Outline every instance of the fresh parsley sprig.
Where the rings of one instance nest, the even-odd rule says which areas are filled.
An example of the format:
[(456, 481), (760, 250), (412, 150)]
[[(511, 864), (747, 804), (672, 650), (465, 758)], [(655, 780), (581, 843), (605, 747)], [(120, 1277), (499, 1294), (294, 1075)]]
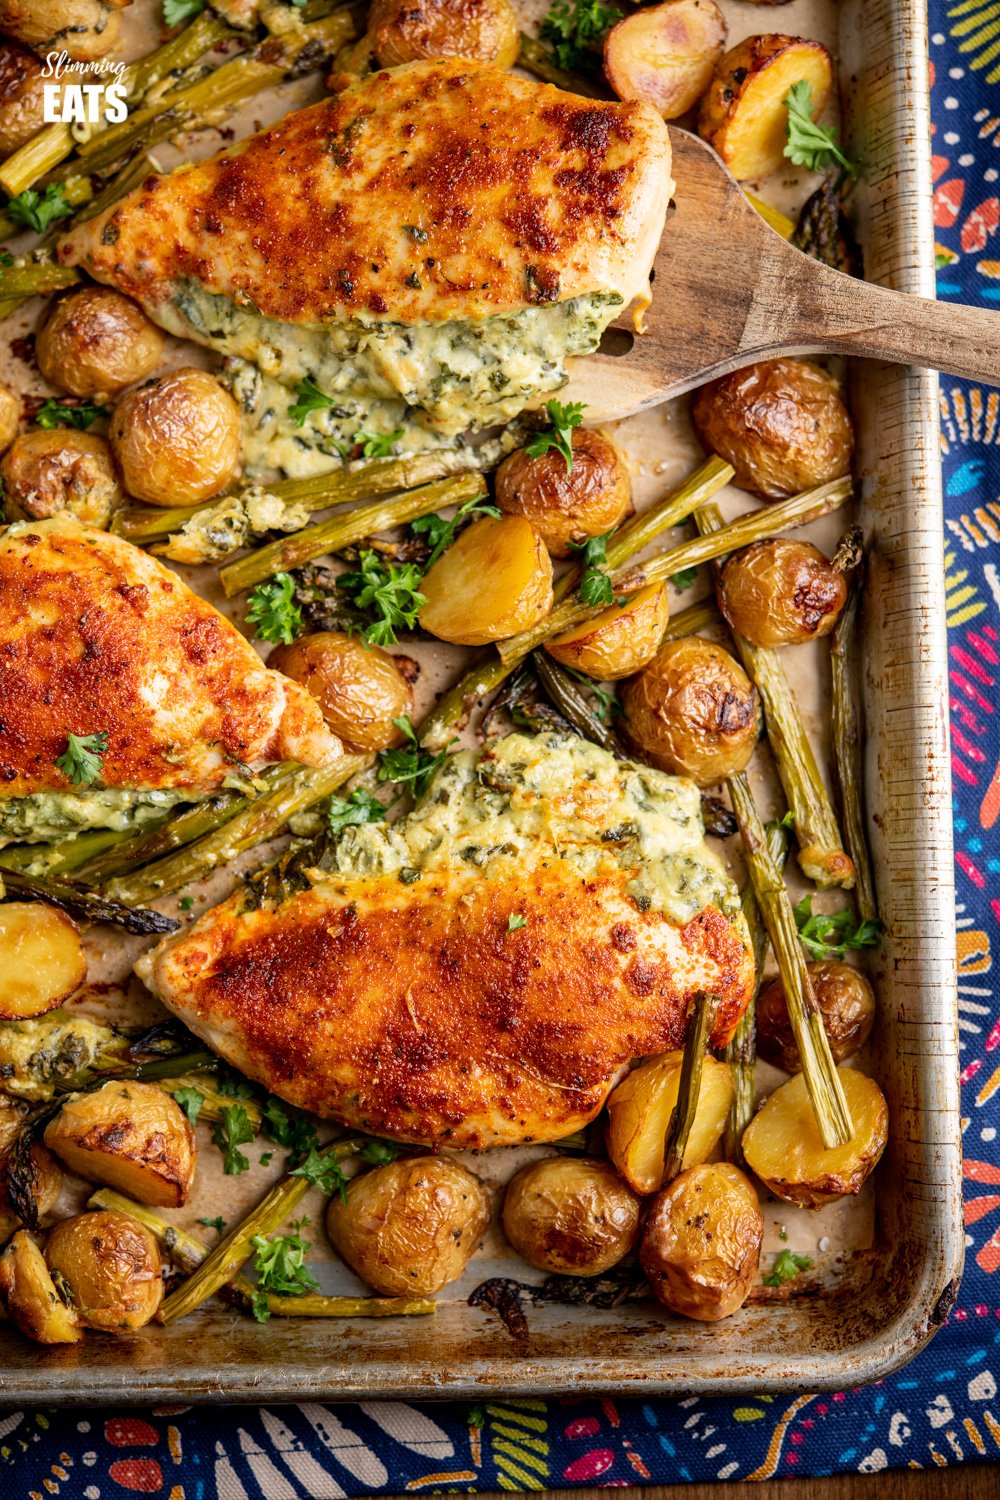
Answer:
[(297, 1113), (291, 1113), (282, 1101), (272, 1094), (267, 1100), (262, 1111), (262, 1128), (269, 1138), (288, 1151), (293, 1161), (298, 1162), (318, 1149), (318, 1137), (315, 1127), (308, 1118)]
[(252, 1312), (257, 1321), (266, 1322), (270, 1315), (267, 1299), (269, 1294), (284, 1296), (301, 1296), (308, 1292), (318, 1290), (318, 1283), (305, 1264), (305, 1255), (312, 1246), (303, 1240), (299, 1232), (309, 1221), (304, 1218), (290, 1224), (290, 1233), (268, 1237), (257, 1235), (250, 1240), (255, 1252), (254, 1268), (257, 1275), (258, 1289), (252, 1299)]
[(539, 34), (542, 40), (549, 43), (552, 56), (559, 67), (566, 71), (597, 75), (601, 69), (600, 43), (613, 25), (625, 14), (615, 6), (602, 4), (602, 0), (573, 0), (572, 5), (565, 0), (556, 0), (543, 21)]
[(784, 1249), (776, 1257), (770, 1273), (763, 1278), (763, 1284), (770, 1287), (780, 1287), (785, 1283), (796, 1278), (799, 1274), (811, 1267), (812, 1261), (809, 1257)]
[(56, 759), (55, 764), (74, 785), (90, 785), (97, 781), (102, 772), (103, 758), (109, 743), (109, 732), (101, 731), (81, 736), (68, 732), (66, 750)]
[(783, 152), (794, 164), (815, 171), (825, 170), (833, 161), (852, 177), (857, 177), (858, 168), (844, 153), (837, 142), (835, 129), (818, 124), (815, 119), (811, 84), (803, 79), (792, 86), (784, 100), (787, 112), (787, 143)]
[(271, 579), (256, 585), (249, 595), (246, 622), (253, 626), (258, 639), (267, 642), (289, 644), (295, 640), (303, 628), (302, 610), (295, 600), (295, 581), (289, 573), (279, 572)]
[(173, 1096), (175, 1101), (185, 1113), (192, 1127), (196, 1125), (200, 1112), (205, 1101), (204, 1095), (194, 1087), (183, 1087), (174, 1091)]
[(573, 470), (572, 431), (582, 423), (585, 404), (581, 402), (561, 403), (556, 400), (546, 402), (545, 410), (549, 420), (549, 426), (541, 430), (525, 447), (524, 451), (531, 457), (540, 457), (551, 448), (555, 448), (564, 457), (567, 473)]
[(304, 1178), (327, 1196), (332, 1196), (336, 1193), (346, 1204), (347, 1198), (347, 1180), (338, 1161), (331, 1155), (325, 1155), (314, 1148), (310, 1150), (307, 1156), (291, 1171), (290, 1175)]
[(615, 528), (611, 528), (605, 533), (587, 539), (583, 543), (571, 545), (573, 551), (578, 555), (583, 571), (577, 592), (582, 603), (592, 607), (611, 606), (615, 598), (612, 580), (606, 569), (606, 553), (607, 543)]
[(39, 409), (35, 416), (35, 422), (39, 427), (50, 430), (60, 427), (67, 427), (79, 430), (87, 430), (96, 420), (110, 415), (110, 407), (86, 401), (68, 402), (49, 398)]
[(381, 821), (384, 817), (387, 809), (386, 805), (365, 788), (359, 787), (352, 791), (346, 799), (332, 796), (327, 809), (327, 817), (330, 830), (334, 833), (339, 833), (348, 827)]
[(427, 600), (419, 591), (422, 574), (420, 567), (411, 563), (400, 565), (384, 562), (374, 550), (366, 549), (359, 554), (359, 571), (343, 573), (337, 578), (337, 585), (358, 609), (375, 614), (373, 622), (362, 629), (362, 638), (367, 644), (386, 646), (396, 643), (398, 629), (414, 629), (420, 609)]
[(475, 497), (461, 505), (450, 520), (436, 513), (422, 517), (410, 523), (410, 529), (412, 533), (423, 538), (431, 550), (423, 565), (425, 573), (452, 543), (463, 523), (475, 517), (487, 516), (498, 519), (502, 512), (495, 506)]
[(9, 200), (6, 206), (6, 214), (14, 223), (33, 230), (39, 234), (45, 233), (53, 224), (73, 213), (72, 205), (67, 201), (62, 183), (50, 183), (41, 194), (31, 187)]
[(249, 1170), (250, 1162), (244, 1153), (238, 1149), (241, 1145), (252, 1143), (256, 1137), (254, 1129), (244, 1105), (238, 1102), (221, 1109), (219, 1119), (212, 1129), (212, 1140), (222, 1153), (225, 1175), (239, 1175)]
[(361, 447), (363, 457), (367, 459), (383, 458), (391, 456), (396, 445), (404, 437), (404, 429), (400, 427), (395, 429), (388, 433), (369, 433), (359, 429), (353, 436), (354, 445)]
[(419, 798), (436, 770), (446, 761), (449, 746), (455, 742), (454, 738), (436, 755), (423, 748), (408, 715), (394, 717), (393, 722), (404, 735), (406, 743), (402, 747), (381, 751), (378, 778), (380, 782), (390, 781), (410, 785), (413, 797)]
[(288, 406), (288, 413), (296, 427), (302, 427), (311, 412), (332, 408), (337, 405), (337, 398), (329, 396), (321, 389), (312, 377), (305, 377), (295, 386), (296, 401)]
[(880, 924), (874, 921), (856, 921), (852, 910), (849, 906), (831, 914), (814, 914), (812, 908), (812, 894), (808, 894), (795, 908), (794, 913), (800, 940), (811, 956), (817, 959), (844, 958), (848, 952), (872, 948), (878, 944)]

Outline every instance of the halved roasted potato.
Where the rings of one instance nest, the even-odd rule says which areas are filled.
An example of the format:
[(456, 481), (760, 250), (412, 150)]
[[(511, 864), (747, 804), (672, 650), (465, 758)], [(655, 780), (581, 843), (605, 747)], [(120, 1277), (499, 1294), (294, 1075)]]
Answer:
[(518, 54), (519, 38), (517, 18), (508, 0), (404, 0), (373, 0), (368, 20), (368, 35), (378, 66), (393, 67), (428, 58), (459, 56), (478, 60), (503, 69), (513, 66)]
[(39, 902), (11, 902), (0, 905), (0, 1020), (25, 1020), (41, 1015), (56, 1008), (85, 982), (87, 971), (87, 962), (78, 928), (71, 918), (55, 908)]
[(124, 1333), (145, 1326), (156, 1314), (163, 1296), (162, 1267), (158, 1247), (151, 1231), (130, 1216), (115, 1212), (88, 1212), (58, 1223), (50, 1233), (45, 1250), (45, 1259), (54, 1281), (64, 1286), (76, 1314), (86, 1325), (110, 1333)]
[(541, 537), (528, 520), (515, 515), (498, 518), (486, 517), (469, 526), (432, 566), (419, 586), (426, 599), (418, 617), (422, 627), (439, 638), (455, 644), (481, 645), (513, 636), (539, 622), (553, 606), (552, 563)]
[(109, 1082), (99, 1089), (69, 1101), (45, 1129), (45, 1142), (71, 1170), (86, 1178), (112, 1187), (141, 1202), (156, 1206), (177, 1207), (186, 1202), (193, 1181), (197, 1157), (195, 1134), (182, 1110), (170, 1096), (153, 1084), (123, 1080)]
[(723, 55), (728, 32), (727, 22), (714, 0), (665, 0), (659, 5), (645, 7), (627, 16), (611, 29), (604, 40), (604, 69), (610, 85), (620, 99), (642, 99), (650, 104), (667, 120), (675, 119), (693, 107), (710, 84), (716, 64)]
[(758, 1268), (763, 1235), (763, 1218), (753, 1185), (745, 1175), (728, 1163), (705, 1164), (681, 1172), (654, 1200), (647, 1218), (640, 1247), (640, 1261), (656, 1297), (674, 1312), (703, 1321), (715, 1321), (733, 1314), (746, 1300)]
[[(608, 1097), (607, 1152), (619, 1172), (638, 1193), (647, 1194), (657, 1191), (662, 1183), (666, 1135), (678, 1093), (683, 1053), (678, 1051), (648, 1060), (629, 1073)], [(717, 1144), (725, 1128), (733, 1094), (731, 1066), (707, 1056), (704, 1062), (698, 1105), (682, 1163), (684, 1169), (705, 1161)]]
[(747, 1164), (776, 1196), (805, 1208), (819, 1208), (841, 1197), (858, 1194), (885, 1149), (888, 1133), (888, 1110), (884, 1096), (875, 1081), (855, 1070), (841, 1067), (840, 1074), (855, 1130), (854, 1138), (845, 1145), (831, 1149), (824, 1146), (817, 1127), (804, 1076), (800, 1072), (770, 1095), (744, 1133), (742, 1143)]
[(820, 42), (781, 34), (752, 35), (730, 50), (718, 62), (711, 84), (703, 97), (698, 122), (698, 133), (713, 147), (739, 181), (757, 181), (777, 171), (786, 160), (784, 152), (787, 141), (787, 96), (792, 87), (803, 80), (810, 85), (813, 112), (817, 117), (824, 108), (833, 86), (834, 72), (831, 54)]
[(74, 1343), (82, 1340), (83, 1332), (77, 1315), (60, 1297), (41, 1250), (24, 1229), (18, 1231), (0, 1257), (0, 1296), (11, 1319), (24, 1335), (42, 1344)]
[(592, 619), (580, 623), (546, 643), (545, 650), (564, 666), (582, 672), (598, 681), (616, 680), (636, 673), (655, 655), (669, 618), (669, 605), (665, 585), (651, 585), (628, 599), (624, 605), (614, 605)]

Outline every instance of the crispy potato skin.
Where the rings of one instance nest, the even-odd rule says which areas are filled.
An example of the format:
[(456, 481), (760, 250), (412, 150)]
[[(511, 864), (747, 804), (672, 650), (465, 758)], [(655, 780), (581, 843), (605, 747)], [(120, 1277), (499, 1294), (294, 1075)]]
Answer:
[(0, 1020), (26, 1020), (56, 1008), (79, 988), (87, 976), (87, 961), (77, 926), (69, 916), (53, 907), (37, 902), (9, 902), (0, 906)]
[(149, 1230), (128, 1215), (112, 1212), (89, 1212), (61, 1222), (50, 1232), (44, 1255), (51, 1274), (63, 1277), (71, 1292), (75, 1311), (87, 1326), (109, 1333), (126, 1333), (145, 1326), (155, 1315), (163, 1296), (162, 1266), (157, 1244)]
[(822, 552), (811, 544), (782, 537), (756, 543), (727, 558), (718, 578), (717, 593), (720, 610), (730, 625), (753, 643), (764, 648), (803, 644), (831, 633), (848, 598), (845, 578)]
[(327, 1231), (334, 1248), (361, 1279), (378, 1292), (391, 1296), (431, 1295), (459, 1276), (483, 1239), (490, 1217), (489, 1196), (480, 1180), (463, 1167), (442, 1157), (409, 1158), (363, 1173), (348, 1185), (346, 1203), (336, 1194), (329, 1202), (326, 1218)]
[(20, 418), (20, 403), (15, 395), (7, 386), (0, 383), (0, 453), (4, 453), (16, 439)]
[[(869, 981), (858, 968), (833, 960), (825, 960), (807, 966), (835, 1061), (840, 1062), (854, 1055), (864, 1044), (872, 1030), (876, 1006), (875, 996)], [(780, 979), (776, 977), (763, 984), (757, 1004), (758, 1052), (765, 1060), (791, 1073), (800, 1072), (802, 1064), (792, 1029)]]
[(822, 43), (781, 34), (752, 35), (727, 52), (717, 63), (712, 81), (702, 99), (698, 121), (698, 133), (713, 147), (739, 181), (760, 180), (781, 168), (785, 162), (787, 111), (784, 102), (790, 88), (801, 79), (810, 82), (815, 115), (821, 114), (833, 85), (834, 73), (831, 56)]
[(747, 768), (760, 728), (760, 707), (757, 691), (734, 658), (720, 646), (696, 636), (666, 643), (647, 666), (624, 684), (621, 695), (627, 734), (638, 750), (655, 765), (674, 774), (686, 775), (704, 788)]
[(16, 437), (0, 464), (9, 515), (16, 519), (43, 520), (67, 513), (86, 525), (102, 528), (108, 524), (113, 510), (122, 497), (108, 443), (96, 434), (61, 429), (53, 430), (35, 429)]
[(455, 57), (473, 59), (505, 69), (513, 66), (518, 54), (519, 39), (517, 18), (507, 0), (374, 0), (369, 14), (368, 37), (379, 66), (390, 67), (430, 58)]
[[(681, 1047), (695, 991), (709, 986), (721, 996), (716, 1038), (726, 1041), (747, 1001), (754, 968), (739, 929), (711, 905), (680, 929), (654, 909), (640, 915), (626, 889), (630, 874), (621, 868), (583, 880), (561, 859), (544, 859), (518, 867), (517, 878), (485, 883), (474, 866), (428, 871), (414, 885), (402, 886), (396, 874), (331, 880), (294, 896), (277, 909), (249, 910), (237, 895), (158, 948), (142, 965), (143, 980), (196, 1032), (243, 1071), (293, 1103), (367, 1131), (401, 1140), (466, 1148), (558, 1139), (594, 1118), (626, 1061)], [(511, 932), (509, 918), (529, 910), (528, 925)]]
[(763, 1235), (763, 1218), (754, 1188), (746, 1176), (729, 1163), (705, 1164), (681, 1172), (653, 1201), (645, 1225), (639, 1253), (641, 1263), (656, 1297), (674, 1312), (703, 1321), (716, 1321), (734, 1314), (747, 1298), (758, 1268)]
[[(667, 1130), (678, 1095), (683, 1052), (677, 1051), (647, 1060), (627, 1074), (608, 1098), (607, 1152), (618, 1171), (638, 1194), (656, 1193), (662, 1183)], [(730, 1065), (709, 1057), (705, 1058), (699, 1099), (682, 1164), (685, 1169), (701, 1163), (713, 1152), (724, 1130), (734, 1091)]]
[(614, 442), (598, 430), (575, 428), (570, 436), (574, 462), (568, 471), (564, 457), (553, 448), (534, 458), (522, 448), (505, 459), (496, 471), (495, 502), (505, 514), (523, 516), (533, 524), (553, 557), (570, 557), (573, 547), (618, 525), (631, 511), (631, 484), (626, 459)]
[(771, 1094), (744, 1132), (743, 1147), (747, 1164), (776, 1196), (801, 1207), (817, 1209), (842, 1197), (857, 1195), (879, 1161), (888, 1139), (888, 1108), (877, 1083), (853, 1069), (843, 1067), (840, 1072), (856, 1133), (849, 1144), (831, 1149), (824, 1148), (813, 1114), (803, 1074), (799, 1072)]
[(218, 494), (233, 479), (239, 467), (241, 442), (239, 410), (234, 400), (208, 372), (193, 367), (170, 371), (127, 393), (114, 410), (108, 435), (127, 490), (143, 502), (168, 507), (194, 504)]
[(378, 751), (401, 744), (404, 737), (393, 719), (413, 714), (413, 692), (389, 653), (341, 632), (317, 632), (280, 647), (269, 657), (269, 664), (303, 686), (318, 702), (328, 725), (350, 751)]
[(36, 339), (36, 351), (40, 372), (53, 384), (79, 397), (113, 394), (153, 373), (163, 354), (163, 336), (134, 303), (109, 287), (87, 286), (58, 300)]
[(552, 563), (543, 541), (530, 522), (520, 516), (485, 517), (468, 527), (426, 573), (419, 589), (426, 599), (418, 617), (422, 627), (439, 638), (455, 644), (481, 645), (511, 637), (533, 626), (546, 615), (553, 605)]
[(289, 759), (316, 766), (328, 763), (341, 747), (324, 725), (319, 707), (305, 690), (264, 667), (252, 646), (214, 608), (188, 590), (176, 573), (121, 539), (59, 519), (0, 534), (0, 718), (6, 731), (0, 742), (0, 788), (10, 798), (72, 786), (55, 762), (66, 750), (66, 735), (108, 731), (109, 745), (101, 767), (106, 786), (213, 790), (230, 774), (233, 764)]
[(79, 1343), (83, 1335), (76, 1313), (65, 1305), (58, 1294), (41, 1251), (24, 1229), (18, 1231), (0, 1257), (0, 1300), (6, 1304), (6, 1311), (21, 1333), (41, 1344)]
[(45, 1143), (71, 1169), (87, 1179), (107, 1184), (146, 1204), (177, 1208), (186, 1202), (193, 1182), (197, 1158), (195, 1133), (182, 1110), (171, 1097), (153, 1084), (130, 1081), (110, 1081), (99, 1089), (67, 1102), (45, 1130)]
[[(40, 1218), (52, 1211), (60, 1195), (63, 1181), (61, 1169), (52, 1154), (39, 1142), (35, 1140), (29, 1148), (35, 1174), (32, 1193)], [(4, 1147), (0, 1142), (0, 1246), (4, 1243), (23, 1225), (11, 1201), (7, 1184), (7, 1164)], [(4, 1126), (0, 1116), (0, 1130)]]
[(536, 1162), (522, 1169), (509, 1183), (503, 1203), (503, 1228), (509, 1242), (531, 1265), (554, 1273), (595, 1276), (611, 1268), (635, 1247), (639, 1232), (639, 1200), (606, 1160), (562, 1157)]
[(87, 61), (106, 56), (117, 44), (120, 26), (117, 10), (132, 0), (0, 0), (0, 31), (43, 52), (50, 46), (58, 50), (65, 50), (74, 60)]
[(752, 365), (705, 385), (697, 392), (691, 414), (702, 445), (734, 466), (738, 485), (767, 499), (781, 499), (849, 473), (853, 449), (853, 426), (835, 380), (819, 366), (806, 360), (783, 358)]
[(584, 673), (599, 681), (617, 680), (637, 672), (655, 656), (669, 617), (669, 604), (665, 586), (652, 585), (636, 594), (622, 606), (614, 605), (599, 615), (546, 642), (545, 650), (563, 665)]
[(43, 126), (43, 89), (42, 64), (34, 53), (10, 40), (4, 40), (0, 45), (0, 157), (5, 157), (15, 152)]
[(645, 8), (625, 17), (604, 37), (604, 70), (614, 92), (622, 99), (644, 99), (666, 120), (676, 119), (694, 106), (708, 87), (717, 64), (723, 55), (729, 27), (714, 0), (665, 0), (661, 4)]
[[(62, 263), (85, 263), (93, 276), (135, 297), (157, 322), (181, 330), (172, 300), (178, 278), (193, 272), (212, 288), (245, 297), (266, 317), (305, 325), (362, 315), (408, 322), (477, 318), (523, 309), (534, 297), (559, 301), (601, 288), (617, 287), (627, 299), (644, 296), (671, 189), (669, 139), (663, 122), (647, 104), (587, 100), (466, 59), (437, 59), (375, 74), (209, 160), (167, 177), (151, 177), (107, 212), (68, 232), (58, 248)], [(405, 225), (423, 227), (429, 240), (415, 243)]]

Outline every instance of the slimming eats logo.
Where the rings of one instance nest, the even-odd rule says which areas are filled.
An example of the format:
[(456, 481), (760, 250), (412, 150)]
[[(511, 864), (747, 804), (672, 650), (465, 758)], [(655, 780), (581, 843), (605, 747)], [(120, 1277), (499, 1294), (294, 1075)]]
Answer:
[[(45, 123), (82, 124), (97, 124), (103, 119), (110, 124), (121, 124), (127, 117), (127, 93), (122, 78), (126, 64), (105, 59), (87, 63), (72, 61), (66, 51), (47, 53), (42, 78), (56, 81), (43, 83), (43, 118)], [(74, 80), (72, 74), (83, 75)], [(106, 75), (103, 80), (94, 75)], [(114, 81), (106, 81), (109, 75)]]

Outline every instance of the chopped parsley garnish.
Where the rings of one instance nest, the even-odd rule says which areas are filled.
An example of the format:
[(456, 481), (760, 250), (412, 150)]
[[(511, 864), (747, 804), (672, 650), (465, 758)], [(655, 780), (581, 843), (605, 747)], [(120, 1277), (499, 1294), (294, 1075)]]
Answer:
[(691, 567), (680, 571), (670, 577), (670, 581), (677, 589), (682, 591), (688, 589), (696, 582), (698, 574), (697, 568)]
[(326, 1155), (313, 1148), (299, 1165), (293, 1169), (290, 1175), (302, 1177), (322, 1191), (327, 1197), (337, 1193), (346, 1204), (347, 1198), (347, 1182), (339, 1163), (333, 1155)]
[(163, 0), (162, 7), (163, 20), (167, 27), (173, 28), (201, 13), (204, 8), (205, 0)]
[(346, 799), (332, 796), (328, 805), (327, 816), (329, 826), (332, 832), (339, 833), (348, 827), (381, 821), (385, 817), (386, 805), (365, 789), (359, 787), (352, 791)]
[(416, 564), (385, 564), (374, 550), (364, 549), (359, 556), (360, 571), (340, 574), (336, 584), (358, 609), (372, 613), (375, 619), (360, 632), (366, 644), (384, 646), (396, 643), (398, 629), (413, 629), (426, 598), (418, 591), (423, 572)]
[(72, 206), (67, 200), (61, 183), (50, 183), (42, 193), (30, 188), (9, 200), (6, 206), (6, 213), (14, 223), (31, 229), (40, 234), (45, 233), (51, 225), (73, 213)]
[(611, 605), (615, 598), (612, 580), (606, 569), (606, 547), (614, 528), (607, 532), (590, 538), (580, 544), (571, 544), (573, 551), (578, 554), (583, 570), (577, 591), (579, 599), (588, 606), (597, 607)]
[(623, 17), (623, 12), (615, 6), (604, 5), (600, 0), (574, 0), (573, 5), (564, 0), (556, 0), (543, 21), (539, 34), (542, 40), (549, 43), (552, 56), (559, 67), (566, 71), (593, 74), (600, 72), (601, 60), (599, 45), (612, 26)]
[(199, 1218), (198, 1223), (206, 1227), (215, 1229), (220, 1236), (224, 1235), (227, 1225), (227, 1221), (221, 1216), (217, 1216), (213, 1218)]
[(507, 931), (510, 933), (526, 927), (527, 923), (527, 917), (522, 914), (511, 914), (508, 920)]
[(463, 522), (476, 516), (500, 517), (501, 512), (495, 505), (483, 503), (476, 496), (462, 504), (450, 520), (435, 513), (420, 518), (410, 523), (411, 532), (424, 538), (431, 550), (423, 569), (428, 570), (452, 542)]
[(524, 451), (531, 457), (540, 457), (551, 448), (555, 448), (564, 458), (567, 474), (573, 469), (572, 431), (582, 423), (585, 403), (574, 402), (564, 405), (556, 400), (546, 402), (545, 410), (549, 419), (549, 426), (543, 429), (525, 445)]
[(873, 921), (856, 921), (850, 906), (831, 914), (812, 914), (812, 894), (808, 894), (795, 908), (794, 913), (800, 940), (811, 956), (818, 959), (842, 958), (850, 951), (872, 948), (877, 945), (880, 925)]
[(74, 785), (92, 785), (101, 776), (103, 757), (109, 745), (109, 732), (102, 731), (80, 736), (71, 733), (67, 734), (67, 747), (63, 754), (57, 758), (55, 764)]
[(306, 377), (295, 386), (297, 401), (288, 407), (288, 414), (292, 419), (296, 427), (302, 427), (311, 412), (331, 408), (337, 405), (337, 398), (327, 396), (311, 377)]
[(244, 1104), (237, 1103), (222, 1108), (220, 1118), (213, 1127), (212, 1140), (223, 1154), (224, 1171), (226, 1175), (239, 1175), (248, 1170), (250, 1166), (249, 1158), (237, 1148), (241, 1145), (254, 1142), (255, 1133)]
[(86, 430), (97, 420), (110, 414), (110, 407), (85, 401), (67, 402), (49, 398), (36, 413), (35, 421), (39, 427), (50, 430), (58, 427), (69, 427), (78, 430)]
[(590, 706), (594, 717), (603, 723), (608, 723), (614, 715), (623, 713), (622, 706), (618, 699), (585, 674), (574, 668), (563, 667), (565, 671), (587, 689), (593, 700)]
[(794, 164), (815, 171), (825, 170), (833, 161), (852, 177), (857, 177), (857, 167), (843, 152), (837, 142), (835, 129), (818, 125), (814, 118), (812, 88), (808, 80), (799, 80), (789, 91), (784, 100), (787, 111), (787, 143), (783, 152)]
[(189, 912), (193, 908), (194, 900), (193, 896), (188, 895), (179, 899), (177, 904), (179, 909), (185, 912)]
[(298, 1296), (318, 1289), (318, 1283), (305, 1264), (305, 1256), (311, 1246), (300, 1237), (299, 1230), (308, 1223), (308, 1219), (301, 1219), (290, 1224), (290, 1233), (268, 1237), (255, 1235), (250, 1241), (256, 1253), (254, 1263), (259, 1288), (252, 1298), (252, 1312), (257, 1321), (266, 1322), (270, 1315), (267, 1300), (268, 1294), (283, 1296)]
[(254, 1098), (254, 1086), (247, 1079), (236, 1073), (231, 1073), (221, 1078), (217, 1084), (217, 1092), (225, 1097), (244, 1100)]
[(427, 242), (428, 238), (427, 232), (419, 226), (408, 224), (404, 224), (402, 227), (405, 233), (416, 243), (422, 244)]
[(386, 434), (373, 434), (360, 430), (355, 433), (353, 440), (355, 445), (360, 445), (362, 449), (362, 456), (367, 459), (383, 458), (391, 456), (395, 445), (404, 437), (404, 428), (398, 428)]
[(362, 1159), (370, 1164), (377, 1165), (387, 1165), (396, 1160), (403, 1148), (394, 1142), (373, 1138), (365, 1143), (359, 1154)]
[(316, 1130), (312, 1123), (302, 1115), (290, 1113), (282, 1101), (272, 1095), (267, 1100), (263, 1110), (262, 1124), (265, 1134), (278, 1145), (286, 1149), (295, 1161), (310, 1156), (318, 1147), (318, 1138)]
[(393, 722), (405, 736), (406, 742), (402, 747), (381, 752), (378, 778), (380, 782), (391, 781), (401, 784), (410, 784), (414, 798), (419, 798), (435, 771), (446, 761), (449, 745), (456, 742), (453, 738), (436, 756), (423, 748), (408, 716), (394, 717)]
[(174, 1091), (173, 1097), (184, 1112), (192, 1126), (196, 1125), (200, 1112), (205, 1101), (204, 1095), (194, 1087), (183, 1087)]
[(254, 627), (257, 638), (267, 642), (289, 644), (294, 641), (303, 628), (302, 612), (295, 600), (295, 581), (289, 573), (279, 572), (273, 579), (256, 585), (250, 593), (246, 617), (246, 622)]
[(781, 1251), (776, 1258), (770, 1273), (763, 1278), (763, 1284), (772, 1287), (779, 1287), (785, 1283), (796, 1278), (800, 1273), (811, 1267), (812, 1261), (809, 1257), (786, 1250)]

